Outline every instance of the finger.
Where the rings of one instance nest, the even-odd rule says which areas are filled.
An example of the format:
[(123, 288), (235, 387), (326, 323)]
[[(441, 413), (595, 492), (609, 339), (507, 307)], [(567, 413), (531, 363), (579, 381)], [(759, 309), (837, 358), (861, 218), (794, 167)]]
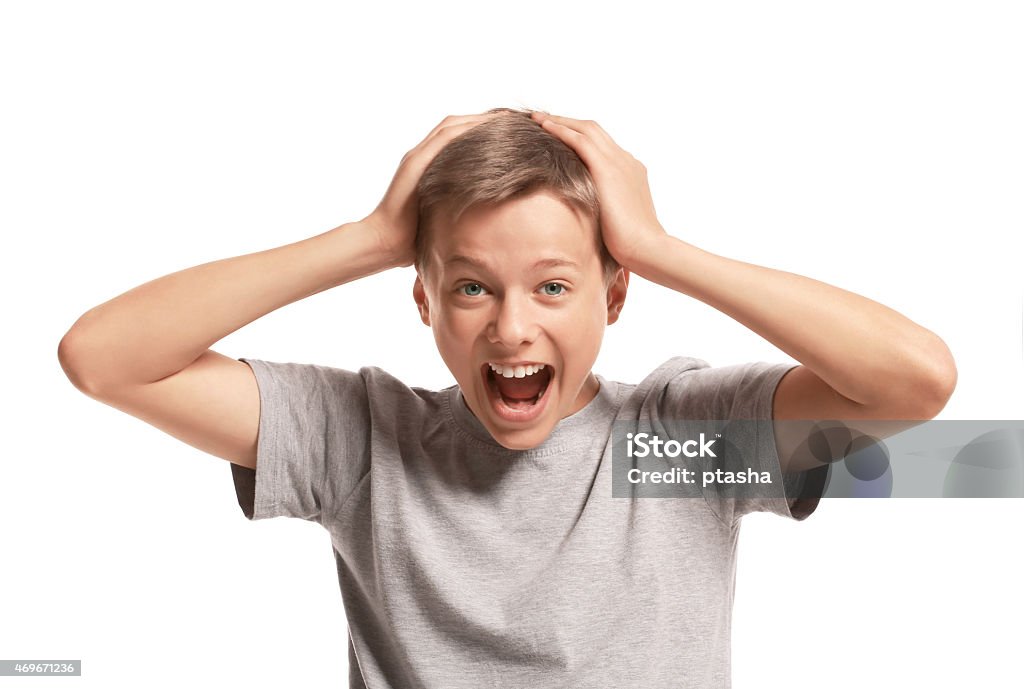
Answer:
[(472, 122), (479, 123), (492, 118), (498, 114), (496, 113), (491, 114), (485, 113), (466, 115), (459, 116), (451, 115), (444, 118), (439, 124), (434, 127), (424, 140), (429, 139), (435, 135), (444, 128), (460, 124), (466, 122)]
[(440, 149), (453, 139), (469, 130), (492, 118), (488, 116), (480, 119), (476, 118), (456, 123), (443, 126), (424, 142), (424, 147), (429, 148)]
[(617, 145), (607, 132), (595, 121), (591, 120), (582, 120), (540, 112), (535, 112), (531, 115), (542, 124), (545, 120), (549, 120), (570, 128), (578, 132), (586, 134), (592, 138), (603, 147), (617, 147)]
[(455, 124), (448, 124), (437, 129), (433, 134), (419, 144), (407, 154), (407, 159), (415, 159), (417, 167), (424, 169), (443, 148), (453, 139), (480, 124), (486, 119), (472, 118), (474, 119), (463, 120)]
[(570, 146), (579, 155), (590, 170), (595, 170), (596, 156), (604, 153), (599, 142), (587, 134), (555, 121), (546, 117), (540, 124), (546, 130)]
[(454, 138), (479, 124), (481, 120), (460, 118), (459, 124), (448, 124), (407, 152), (399, 164), (399, 169), (388, 188), (387, 196), (395, 195), (399, 199), (409, 197), (417, 185), (423, 173), (439, 152)]

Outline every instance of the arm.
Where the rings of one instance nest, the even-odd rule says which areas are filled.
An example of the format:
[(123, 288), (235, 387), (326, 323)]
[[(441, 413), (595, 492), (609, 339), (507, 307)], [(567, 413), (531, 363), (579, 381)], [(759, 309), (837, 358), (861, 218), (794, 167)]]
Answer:
[(272, 249), (195, 266), (146, 283), (92, 309), (81, 316), (63, 338), (58, 349), (60, 361), (71, 380), (85, 392), (99, 394), (121, 387), (157, 382), (184, 369), (203, 355), (211, 345), (247, 324), (279, 308), (322, 291), (391, 267), (374, 244), (374, 237), (364, 223), (349, 223), (308, 239)]
[(199, 265), (150, 281), (84, 313), (62, 339), (58, 348), (59, 362), (72, 383), (87, 395), (141, 419), (202, 450), (249, 468), (255, 468), (259, 418), (259, 393), (253, 373), (246, 364), (208, 349), (216, 342), (245, 325), (281, 307), (333, 287), (393, 267), (412, 265), (414, 256), (417, 213), (414, 195), (417, 181), (429, 162), (450, 140), (491, 116), (474, 115), (445, 118), (423, 141), (406, 154), (383, 199), (373, 213), (358, 222), (345, 224), (319, 235), (273, 249)]
[[(740, 322), (803, 364), (786, 373), (776, 389), (773, 406), (774, 432), (783, 471), (811, 469), (821, 465), (809, 451), (807, 440), (817, 420), (839, 420), (856, 436), (864, 435), (880, 440), (937, 415), (951, 395), (958, 377), (952, 355), (940, 337), (880, 303), (810, 278), (718, 256), (666, 235), (631, 263), (634, 271), (648, 279), (703, 301)], [(845, 447), (829, 447), (832, 460), (843, 458)]]
[(896, 413), (924, 413), (932, 416), (943, 407), (957, 379), (955, 366), (948, 348), (939, 337), (888, 307), (856, 294), (800, 275), (746, 263), (709, 253), (667, 234), (633, 262), (632, 269), (645, 278), (695, 298), (732, 317), (802, 363), (809, 371), (799, 375), (793, 370), (785, 378), (809, 376), (810, 372), (849, 403)]
[[(859, 424), (856, 428), (876, 437), (885, 437), (915, 424), (896, 424), (885, 420), (933, 418), (945, 404), (955, 387), (957, 372), (950, 350), (939, 337), (891, 309), (859, 295), (799, 275), (741, 262), (707, 252), (667, 234), (656, 218), (644, 166), (620, 147), (594, 122), (535, 113), (540, 125), (575, 149), (593, 175), (601, 201), (602, 236), (607, 248), (623, 267), (657, 283), (707, 303), (754, 331), (803, 364), (785, 375), (776, 391), (773, 413), (783, 463), (794, 456), (796, 447), (807, 439), (808, 424), (802, 433), (794, 433), (795, 424), (784, 427), (777, 421), (794, 419), (879, 420), (877, 424)], [(794, 462), (794, 469), (812, 466), (803, 462)]]
[(260, 406), (255, 377), (247, 364), (208, 349), (213, 343), (258, 318), (285, 305), (340, 284), (383, 270), (394, 264), (377, 246), (375, 234), (363, 223), (349, 223), (317, 236), (281, 247), (196, 266), (150, 281), (83, 314), (63, 338), (58, 348), (59, 362), (74, 385), (91, 397), (134, 416), (199, 449), (243, 466), (255, 469)]

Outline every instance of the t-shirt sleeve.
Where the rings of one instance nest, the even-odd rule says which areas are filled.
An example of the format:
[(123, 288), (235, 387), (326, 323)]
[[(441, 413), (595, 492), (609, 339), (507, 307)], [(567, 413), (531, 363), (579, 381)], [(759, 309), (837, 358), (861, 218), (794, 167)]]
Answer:
[(231, 469), (237, 500), (244, 514), (250, 521), (280, 516), (298, 518), (322, 524), (323, 515), (333, 515), (367, 472), (369, 465), (369, 432), (370, 424), (366, 385), (362, 375), (346, 370), (309, 364), (279, 363), (242, 358), (252, 369), (259, 387), (260, 413), (257, 447), (257, 465), (255, 470), (231, 463)]
[(786, 373), (800, 364), (754, 362), (720, 367), (707, 367), (688, 370), (669, 380), (659, 410), (664, 418), (678, 420), (704, 420), (727, 421), (717, 458), (699, 458), (698, 470), (721, 470), (734, 474), (770, 476), (770, 483), (753, 482), (737, 483), (715, 480), (704, 486), (703, 479), (698, 482), (708, 505), (718, 518), (728, 524), (734, 524), (744, 515), (755, 511), (769, 512), (797, 520), (806, 519), (818, 506), (827, 466), (803, 472), (782, 472), (772, 420), (773, 399), (777, 386)]

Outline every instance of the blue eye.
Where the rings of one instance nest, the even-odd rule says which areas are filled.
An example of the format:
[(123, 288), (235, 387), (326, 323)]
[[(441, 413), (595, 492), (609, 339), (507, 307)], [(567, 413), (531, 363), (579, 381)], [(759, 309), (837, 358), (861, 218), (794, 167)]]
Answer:
[[(564, 291), (564, 286), (558, 283), (548, 283), (544, 286), (545, 290), (545, 294), (549, 296), (560, 296)], [(552, 287), (557, 288), (558, 291), (551, 291), (547, 289)]]
[(477, 296), (482, 292), (483, 288), (477, 283), (467, 283), (467, 284), (460, 286), (458, 290), (463, 290), (466, 288), (476, 288), (477, 291), (473, 291), (472, 293), (462, 292), (464, 294), (468, 296)]

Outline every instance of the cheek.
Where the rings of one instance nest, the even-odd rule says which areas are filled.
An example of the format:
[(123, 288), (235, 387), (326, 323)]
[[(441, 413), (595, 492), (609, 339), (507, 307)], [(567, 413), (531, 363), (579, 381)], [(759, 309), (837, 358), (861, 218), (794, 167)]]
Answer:
[(468, 349), (476, 338), (481, 327), (477, 322), (479, 318), (469, 311), (447, 308), (442, 306), (433, 313), (433, 321), (436, 338), (443, 340), (449, 348), (461, 348)]
[(607, 322), (607, 305), (602, 297), (595, 297), (588, 300), (586, 305), (577, 310), (572, 319), (574, 321), (575, 327), (590, 334), (602, 332)]
[[(606, 309), (601, 302), (565, 314), (556, 321), (553, 325), (564, 348), (568, 348), (566, 354), (584, 355), (584, 360), (599, 351), (606, 322)], [(580, 365), (586, 365), (582, 360)]]

